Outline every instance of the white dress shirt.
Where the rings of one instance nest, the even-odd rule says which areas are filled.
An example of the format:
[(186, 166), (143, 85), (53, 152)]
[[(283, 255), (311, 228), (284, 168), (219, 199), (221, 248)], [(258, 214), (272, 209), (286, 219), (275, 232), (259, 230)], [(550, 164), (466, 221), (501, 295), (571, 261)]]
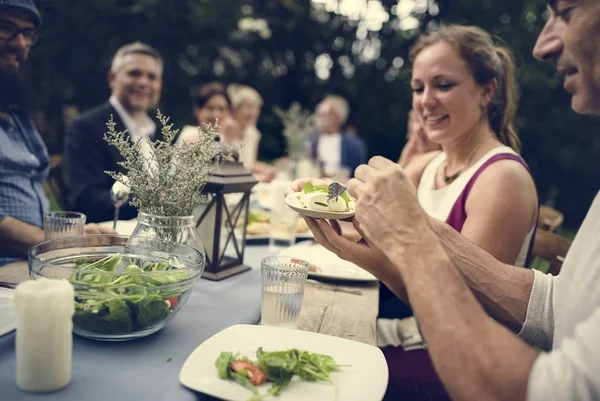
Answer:
[(341, 165), (341, 134), (339, 133), (327, 134), (323, 133), (319, 136), (317, 148), (317, 160), (323, 163), (325, 171), (329, 170), (336, 171)]
[(150, 161), (151, 149), (151, 138), (156, 129), (156, 124), (146, 113), (141, 121), (137, 121), (128, 113), (115, 96), (111, 96), (109, 99), (110, 104), (114, 107), (119, 116), (123, 122), (133, 143), (141, 139), (141, 152), (146, 162), (146, 167), (150, 173), (152, 170), (148, 163)]

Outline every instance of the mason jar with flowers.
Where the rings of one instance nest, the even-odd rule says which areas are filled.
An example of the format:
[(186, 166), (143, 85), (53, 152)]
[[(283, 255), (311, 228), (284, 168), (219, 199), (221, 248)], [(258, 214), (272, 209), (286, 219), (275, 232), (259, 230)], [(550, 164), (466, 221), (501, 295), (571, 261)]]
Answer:
[(116, 125), (112, 117), (107, 123), (106, 141), (118, 149), (124, 160), (119, 164), (125, 172), (106, 171), (118, 184), (121, 189), (126, 188), (131, 192), (130, 204), (139, 210), (137, 225), (131, 237), (145, 237), (186, 244), (199, 250), (205, 251), (197, 232), (193, 213), (194, 209), (205, 200), (201, 193), (210, 175), (241, 146), (221, 142), (217, 131), (218, 125), (207, 124), (202, 128), (198, 127), (198, 141), (181, 143), (176, 141), (179, 130), (173, 128), (167, 117), (157, 110), (157, 118), (160, 123), (163, 139), (151, 142), (144, 138), (132, 141), (126, 131), (115, 131)]

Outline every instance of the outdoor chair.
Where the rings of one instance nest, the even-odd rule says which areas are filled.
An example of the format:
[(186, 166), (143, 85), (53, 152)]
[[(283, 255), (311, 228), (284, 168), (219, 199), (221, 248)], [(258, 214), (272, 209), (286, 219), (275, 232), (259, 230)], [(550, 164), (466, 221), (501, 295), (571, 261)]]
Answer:
[(539, 208), (538, 227), (551, 232), (555, 232), (558, 227), (562, 224), (564, 218), (563, 214), (559, 211), (551, 207), (543, 205)]
[(571, 245), (571, 241), (567, 238), (555, 233), (543, 229), (537, 228), (536, 231), (532, 252), (532, 261), (529, 267), (538, 268), (540, 267), (540, 260), (547, 262), (549, 265), (547, 272), (555, 276), (559, 274), (564, 259)]

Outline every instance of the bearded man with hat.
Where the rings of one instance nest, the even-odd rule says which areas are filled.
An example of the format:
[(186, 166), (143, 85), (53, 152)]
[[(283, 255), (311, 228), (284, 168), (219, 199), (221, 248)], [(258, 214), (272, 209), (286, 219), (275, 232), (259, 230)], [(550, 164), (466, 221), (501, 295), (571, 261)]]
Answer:
[[(43, 221), (45, 213), (48, 209), (48, 201), (42, 186), (49, 174), (49, 155), (46, 147), (30, 116), (33, 96), (25, 65), (31, 49), (38, 39), (42, 21), (41, 15), (32, 0), (0, 0), (0, 192), (0, 272), (9, 263), (26, 259), (28, 248), (44, 240)], [(86, 225), (86, 233), (97, 233), (113, 231), (101, 229), (96, 225)]]

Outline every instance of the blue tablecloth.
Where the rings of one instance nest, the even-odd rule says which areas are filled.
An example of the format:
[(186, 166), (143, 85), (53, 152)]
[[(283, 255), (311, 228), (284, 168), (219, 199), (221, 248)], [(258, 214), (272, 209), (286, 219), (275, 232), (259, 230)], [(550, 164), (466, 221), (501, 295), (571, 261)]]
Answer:
[(154, 335), (133, 341), (121, 342), (104, 342), (87, 340), (77, 336), (73, 336), (73, 351), (72, 382), (65, 388), (54, 393), (34, 394), (19, 391), (15, 381), (15, 333), (0, 338), (0, 401), (15, 401), (39, 399), (69, 401), (163, 401), (208, 400), (214, 399), (188, 390), (179, 383), (179, 374), (185, 360), (197, 346), (214, 334), (234, 324), (255, 324), (260, 319), (260, 259), (267, 254), (267, 246), (246, 247), (245, 262), (252, 270), (218, 282), (198, 279), (188, 302), (169, 325)]

